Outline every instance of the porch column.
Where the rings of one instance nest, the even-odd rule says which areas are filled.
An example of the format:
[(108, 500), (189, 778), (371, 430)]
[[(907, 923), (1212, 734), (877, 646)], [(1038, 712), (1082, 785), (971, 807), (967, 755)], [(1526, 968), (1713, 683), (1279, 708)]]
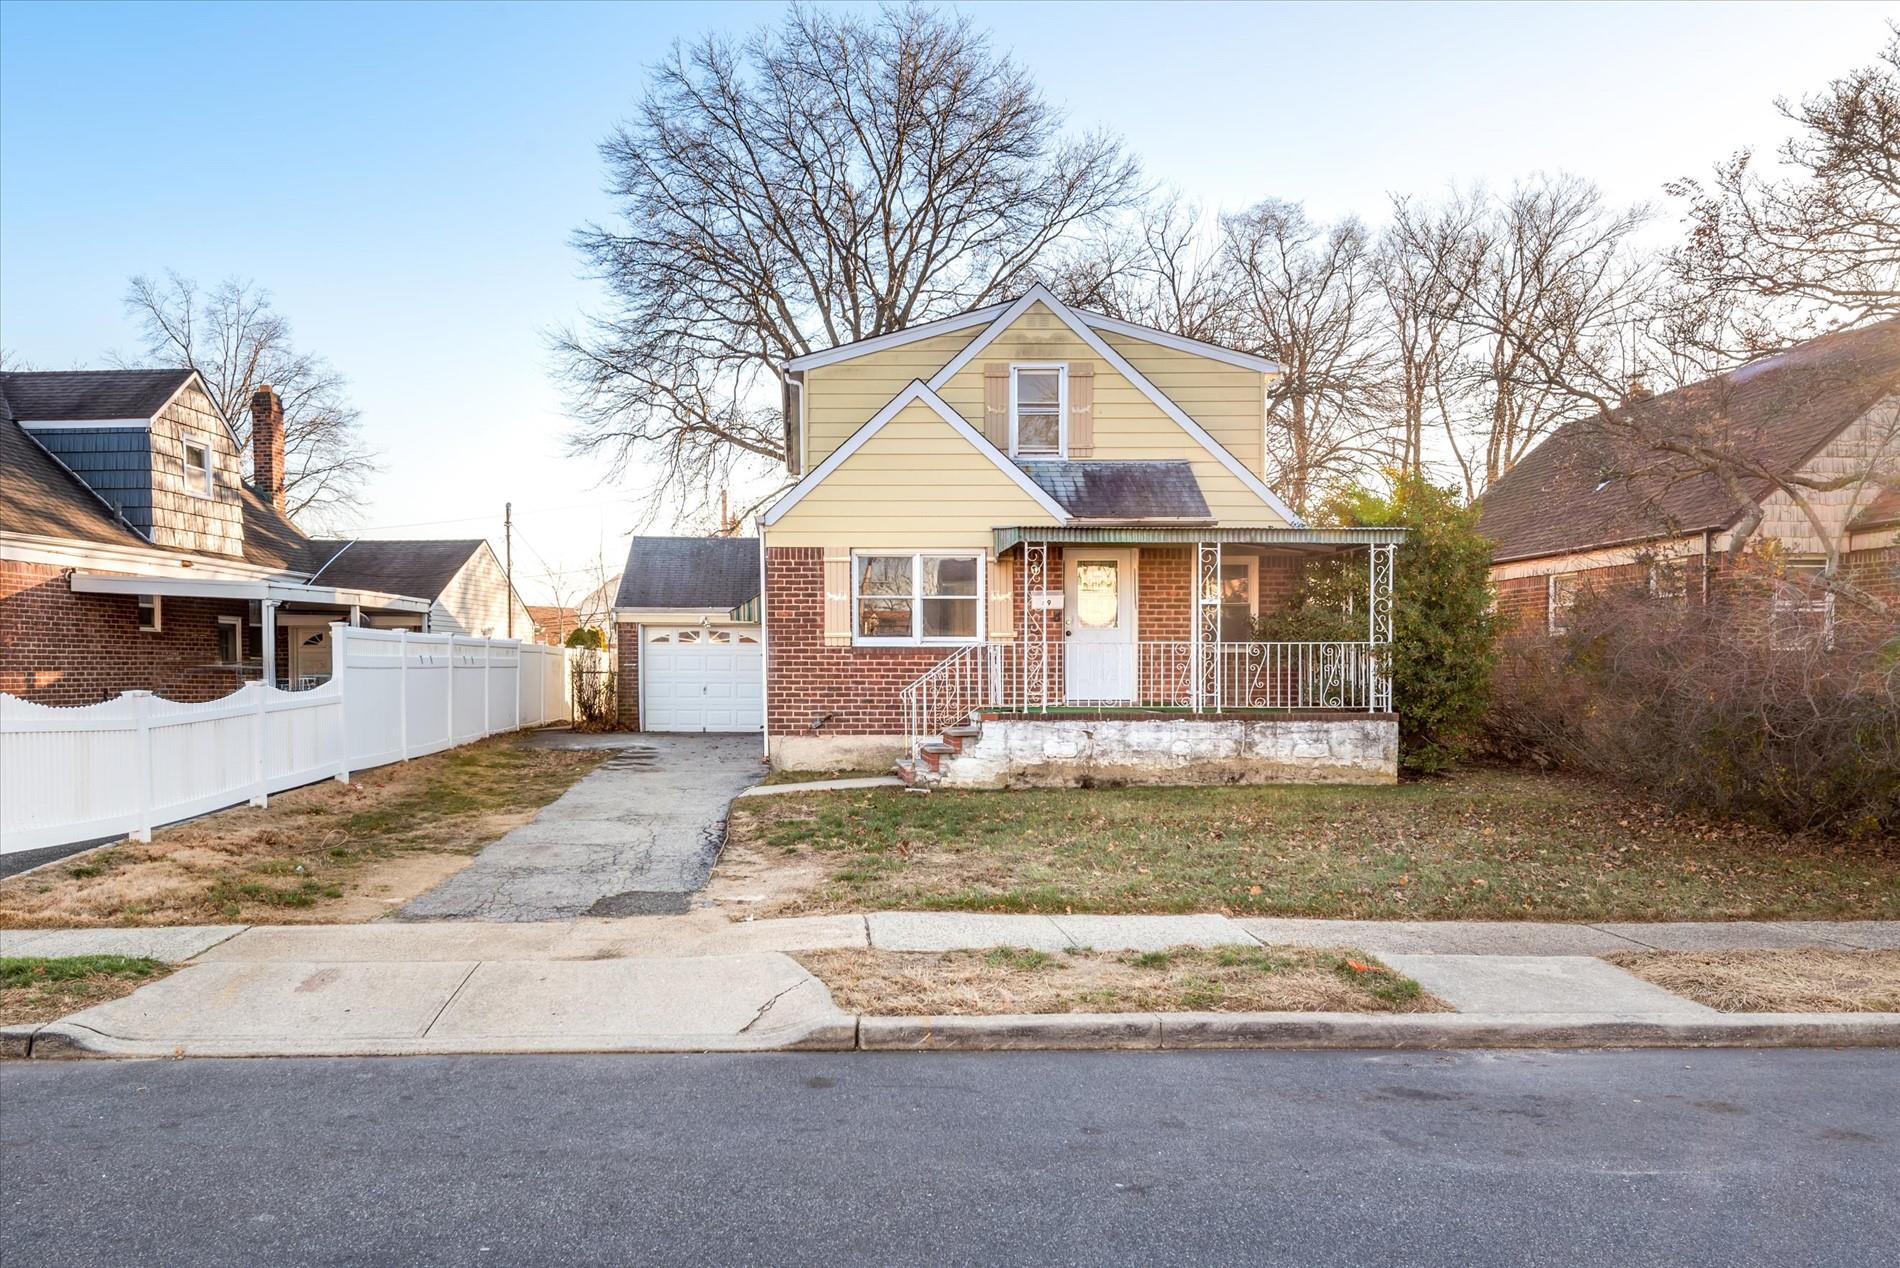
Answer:
[(1394, 545), (1387, 543), (1369, 543), (1368, 654), (1372, 662), (1367, 705), (1371, 712), (1389, 711), (1392, 707), (1389, 653), (1393, 637), (1393, 601)]
[(260, 600), (260, 625), (262, 641), (261, 652), (261, 681), (275, 687), (276, 624), (277, 602), (269, 599)]
[(1220, 541), (1197, 543), (1196, 598), (1191, 648), (1194, 671), (1193, 707), (1198, 713), (1210, 703), (1218, 710), (1222, 700), (1221, 666), (1218, 648), (1220, 637), (1220, 588), (1222, 549)]
[(1026, 540), (1022, 543), (1024, 587), (1024, 628), (1022, 634), (1022, 708), (1038, 707), (1046, 712), (1049, 705), (1049, 652), (1048, 641), (1050, 618), (1047, 605), (1048, 575), (1048, 542)]

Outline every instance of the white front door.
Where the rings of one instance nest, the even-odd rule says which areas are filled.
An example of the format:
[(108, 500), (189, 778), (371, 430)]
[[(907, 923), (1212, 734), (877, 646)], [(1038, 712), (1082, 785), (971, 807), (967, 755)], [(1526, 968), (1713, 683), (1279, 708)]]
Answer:
[(1065, 587), (1063, 621), (1065, 632), (1065, 697), (1069, 703), (1125, 703), (1134, 701), (1137, 677), (1137, 647), (1135, 553), (1129, 550), (1097, 550), (1071, 546), (1065, 548)]
[(718, 732), (762, 730), (764, 720), (762, 678), (763, 648), (758, 627), (646, 627), (638, 658), (644, 699), (640, 728), (657, 732)]

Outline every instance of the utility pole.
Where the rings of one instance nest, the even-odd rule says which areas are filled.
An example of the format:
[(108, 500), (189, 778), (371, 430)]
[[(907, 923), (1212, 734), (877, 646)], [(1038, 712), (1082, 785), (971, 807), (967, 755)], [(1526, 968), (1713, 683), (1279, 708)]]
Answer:
[(508, 591), (506, 598), (507, 615), (506, 622), (506, 637), (513, 639), (513, 607), (515, 596), (512, 579), (512, 502), (505, 502), (504, 513), (505, 573)]

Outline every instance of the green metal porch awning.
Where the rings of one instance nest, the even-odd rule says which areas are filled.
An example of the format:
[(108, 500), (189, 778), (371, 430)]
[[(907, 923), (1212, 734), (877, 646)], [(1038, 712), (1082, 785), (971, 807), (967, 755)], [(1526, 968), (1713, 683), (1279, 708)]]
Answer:
[(727, 618), (736, 623), (759, 623), (761, 607), (759, 598), (755, 596), (743, 604), (730, 610)]
[(993, 529), (994, 548), (998, 556), (1021, 543), (1119, 545), (1215, 543), (1272, 546), (1345, 546), (1396, 545), (1404, 542), (1408, 529), (1393, 527), (1274, 528), (1270, 527), (1202, 527), (1122, 525), (1004, 526)]

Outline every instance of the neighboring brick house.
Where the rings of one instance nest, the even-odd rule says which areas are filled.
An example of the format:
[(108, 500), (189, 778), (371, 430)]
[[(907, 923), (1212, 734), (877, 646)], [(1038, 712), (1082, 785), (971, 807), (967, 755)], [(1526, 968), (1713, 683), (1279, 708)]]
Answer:
[[(731, 585), (705, 596), (699, 627), (649, 614), (640, 640), (628, 636), (647, 538), (634, 542), (620, 602), (622, 716), (654, 729), (702, 699), (752, 703), (718, 674), (762, 675), (762, 718), (727, 709), (733, 729), (762, 729), (774, 765), (805, 769), (897, 766), (909, 779), (953, 783), (1377, 781), (1395, 777), (1396, 730), (1383, 663), (1392, 630), (1391, 556), (1402, 530), (1309, 527), (1266, 485), (1267, 390), (1278, 368), (1269, 360), (1073, 308), (1038, 285), (1014, 300), (795, 358), (782, 367), (789, 472), (798, 482), (760, 518), (758, 539), (710, 539), (730, 565)], [(1292, 593), (1306, 560), (1340, 553), (1371, 561), (1361, 641), (1305, 644), (1255, 642), (1254, 623)], [(682, 547), (681, 578), (703, 571)], [(669, 589), (651, 601), (681, 602)]]
[(327, 679), (330, 622), (503, 635), (511, 604), (525, 635), (528, 619), (485, 541), (356, 542), (308, 537), (285, 514), (282, 402), (267, 384), (252, 399), (255, 481), (245, 481), (236, 437), (193, 370), (118, 370), (0, 373), (0, 692), (47, 705), (88, 705), (128, 690), (152, 690), (179, 700), (215, 699), (272, 665), (272, 680), (293, 687)]
[[(1805, 577), (1820, 572), (1830, 540), (1840, 552), (1842, 572), (1859, 587), (1886, 600), (1900, 601), (1900, 410), (1900, 318), (1829, 335), (1727, 373), (1625, 406), (1613, 427), (1585, 418), (1562, 425), (1482, 495), (1480, 529), (1494, 544), (1492, 575), (1499, 607), (1519, 630), (1561, 631), (1564, 614), (1585, 589), (1623, 583), (1700, 601), (1721, 590), (1739, 536), (1742, 558), (1772, 560), (1776, 593), (1824, 606)], [(1840, 480), (1843, 487), (1808, 494), (1825, 538), (1796, 502), (1766, 478), (1741, 470), (1737, 460), (1759, 464), (1761, 470)], [(1734, 457), (1723, 464), (1732, 481), (1713, 472), (1709, 461), (1658, 447), (1656, 439), (1691, 440)]]

